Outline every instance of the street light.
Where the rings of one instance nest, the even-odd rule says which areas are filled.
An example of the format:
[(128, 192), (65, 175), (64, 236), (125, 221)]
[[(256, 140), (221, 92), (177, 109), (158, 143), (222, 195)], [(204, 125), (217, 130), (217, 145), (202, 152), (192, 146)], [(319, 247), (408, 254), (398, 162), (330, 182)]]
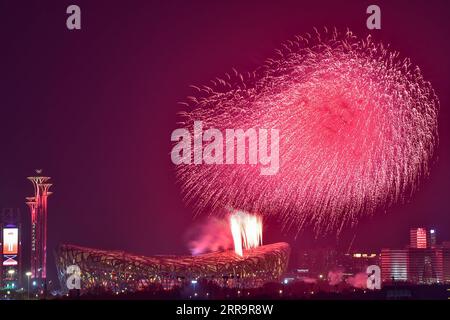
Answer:
[(12, 282), (14, 279), (15, 270), (13, 269), (9, 269), (7, 272), (9, 276), (9, 278)]
[(26, 273), (26, 274), (28, 282), (27, 281), (28, 288), (27, 292), (28, 298), (29, 301), (30, 297), (30, 278), (32, 274), (33, 273), (29, 271), (27, 272)]
[[(7, 272), (8, 276), (9, 274), (9, 279), (11, 282), (12, 283), (7, 285), (8, 289), (10, 286), (13, 290), (14, 288), (14, 278), (15, 270), (13, 269), (9, 269)], [(9, 292), (8, 294), (10, 294)]]

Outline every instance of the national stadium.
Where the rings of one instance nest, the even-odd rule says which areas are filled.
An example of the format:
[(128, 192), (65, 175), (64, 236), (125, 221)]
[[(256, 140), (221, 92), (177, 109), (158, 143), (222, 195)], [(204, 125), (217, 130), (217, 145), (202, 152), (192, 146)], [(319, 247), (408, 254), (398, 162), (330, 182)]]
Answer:
[(254, 288), (259, 287), (269, 282), (279, 281), (287, 267), (290, 253), (290, 246), (286, 243), (275, 243), (244, 250), (242, 257), (232, 250), (210, 253), (194, 256), (176, 256), (172, 255), (150, 256), (143, 256), (127, 253), (123, 251), (111, 251), (94, 249), (68, 244), (63, 244), (58, 247), (55, 254), (58, 275), (62, 288), (66, 289), (68, 277), (67, 268), (74, 265), (79, 268), (81, 289), (84, 293), (99, 289), (114, 292), (131, 292), (142, 291), (154, 285), (160, 286), (166, 290), (198, 281), (207, 281), (222, 287), (239, 288)]

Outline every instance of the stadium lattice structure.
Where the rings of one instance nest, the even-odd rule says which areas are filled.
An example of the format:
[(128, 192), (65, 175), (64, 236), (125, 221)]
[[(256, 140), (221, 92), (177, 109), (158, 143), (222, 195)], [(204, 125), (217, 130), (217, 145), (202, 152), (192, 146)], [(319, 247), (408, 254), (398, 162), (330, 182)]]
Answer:
[(148, 257), (130, 254), (122, 251), (108, 251), (88, 248), (72, 245), (60, 245), (56, 252), (56, 262), (59, 279), (63, 290), (67, 290), (66, 282), (70, 274), (66, 274), (68, 266), (75, 265), (80, 268), (81, 290), (87, 292), (97, 289), (101, 289), (114, 292), (119, 292), (123, 291), (132, 292), (144, 290), (153, 284), (160, 285), (165, 289), (181, 286), (194, 280), (203, 280), (211, 282), (223, 287), (240, 288), (253, 288), (258, 287), (268, 282), (278, 281), (286, 270), (291, 249), (287, 243), (277, 243), (258, 247), (244, 251), (243, 258), (232, 251), (217, 252), (194, 256), (152, 256)]

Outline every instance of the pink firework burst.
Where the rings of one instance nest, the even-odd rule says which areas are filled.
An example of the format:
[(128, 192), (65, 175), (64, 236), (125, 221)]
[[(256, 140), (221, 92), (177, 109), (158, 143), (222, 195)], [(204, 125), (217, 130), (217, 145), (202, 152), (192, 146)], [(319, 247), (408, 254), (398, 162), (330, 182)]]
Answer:
[(359, 39), (350, 32), (342, 33), (326, 30), (285, 43), (275, 59), (268, 59), (264, 66), (250, 74), (242, 75), (235, 71), (224, 79), (215, 78), (211, 87), (203, 86), (196, 97), (189, 97), (188, 110), (181, 113), (181, 123), (187, 128), (192, 128), (194, 121), (203, 121), (203, 127), (224, 130), (228, 128), (273, 128), (279, 130), (279, 170), (276, 175), (266, 176), (260, 174), (259, 165), (227, 165), (187, 164), (175, 166), (185, 200), (198, 212), (211, 212), (228, 207), (279, 217), (285, 227), (301, 228), (305, 223), (312, 223), (319, 232), (339, 230), (348, 223), (355, 224), (361, 215), (371, 214), (379, 207), (385, 207), (409, 197), (417, 187), (420, 179), (428, 174), (430, 161), (437, 141), (437, 117), (439, 102), (430, 84), (423, 79), (419, 68), (412, 66), (408, 59), (400, 59), (398, 53), (390, 51), (381, 44), (374, 43), (371, 38)]

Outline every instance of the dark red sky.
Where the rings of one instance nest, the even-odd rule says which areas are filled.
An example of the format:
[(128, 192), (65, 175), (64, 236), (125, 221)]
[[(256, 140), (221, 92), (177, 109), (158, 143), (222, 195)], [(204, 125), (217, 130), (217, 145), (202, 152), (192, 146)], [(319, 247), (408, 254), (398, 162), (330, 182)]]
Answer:
[[(449, 1), (135, 1), (2, 1), (0, 5), (0, 120), (0, 207), (21, 207), (24, 218), (28, 217), (24, 197), (32, 194), (32, 186), (25, 178), (39, 168), (52, 177), (54, 184), (49, 213), (49, 248), (53, 249), (58, 243), (65, 242), (100, 248), (121, 249), (143, 254), (187, 252), (183, 236), (193, 221), (191, 210), (182, 203), (169, 154), (171, 147), (170, 134), (176, 127), (176, 114), (182, 107), (176, 103), (192, 93), (189, 84), (203, 84), (235, 67), (242, 72), (251, 71), (272, 55), (283, 41), (321, 26), (349, 28), (361, 36), (367, 36), (365, 9), (372, 3), (380, 4), (382, 12), (382, 30), (369, 32), (420, 66), (426, 79), (431, 81), (441, 101), (440, 124), (440, 144), (431, 175), (409, 204), (396, 206), (365, 220), (355, 229), (346, 231), (338, 242), (334, 237), (320, 240), (319, 244), (347, 246), (353, 233), (357, 233), (354, 246), (363, 249), (402, 245), (407, 242), (409, 228), (418, 225), (435, 225), (441, 238), (450, 239), (450, 184), (449, 161), (450, 80)], [(273, 222), (266, 226), (265, 238), (268, 242), (286, 240), (298, 248), (317, 245), (307, 230), (295, 240), (291, 234), (281, 234), (279, 226)], [(78, 4), (82, 11), (82, 31), (67, 31), (65, 8), (70, 4)]]

